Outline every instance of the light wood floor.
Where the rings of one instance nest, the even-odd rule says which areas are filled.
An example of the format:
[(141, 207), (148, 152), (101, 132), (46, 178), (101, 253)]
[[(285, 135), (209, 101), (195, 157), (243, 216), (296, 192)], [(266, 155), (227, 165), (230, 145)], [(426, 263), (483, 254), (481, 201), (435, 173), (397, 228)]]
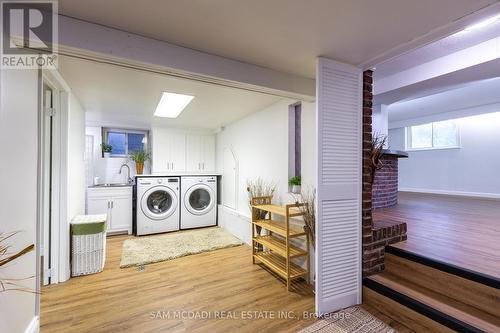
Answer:
[[(294, 332), (308, 325), (313, 320), (281, 319), (249, 319), (248, 316), (255, 316), (254, 311), (269, 311), (274, 316), (289, 311), (301, 318), (304, 311), (314, 313), (314, 295), (311, 290), (288, 293), (284, 284), (258, 265), (252, 265), (251, 248), (247, 245), (189, 256), (155, 264), (147, 265), (145, 271), (139, 271), (135, 268), (119, 269), (119, 263), (121, 255), (122, 242), (131, 236), (108, 237), (106, 266), (104, 272), (98, 274), (74, 278), (62, 284), (43, 288), (41, 299), (41, 333), (101, 332)], [(214, 319), (167, 319), (167, 313), (175, 316), (176, 312), (190, 317), (199, 310), (199, 315), (211, 315)], [(234, 315), (235, 319), (216, 319), (217, 312), (220, 317)]]
[(407, 241), (395, 244), (397, 247), (494, 277), (500, 278), (500, 200), (450, 196), (400, 192), (399, 197), (399, 202), (397, 206), (374, 211), (374, 219), (393, 219), (408, 223), (408, 237)]
[[(314, 295), (310, 290), (298, 292), (287, 292), (285, 284), (259, 266), (251, 264), (251, 247), (247, 245), (219, 250), (149, 265), (141, 272), (135, 268), (119, 269), (123, 241), (133, 236), (108, 236), (106, 268), (102, 273), (70, 279), (65, 283), (43, 287), (41, 299), (41, 333), (77, 333), (126, 332), (134, 333), (159, 332), (249, 332), (253, 333), (276, 332), (295, 332), (311, 324), (315, 319), (303, 319), (303, 312), (314, 313)], [(413, 332), (411, 329), (384, 315), (372, 307), (363, 305), (365, 309), (400, 332)], [(190, 316), (196, 311), (211, 315), (213, 319), (167, 319), (167, 313), (174, 315), (182, 310), (184, 315)], [(257, 316), (253, 311), (263, 311), (260, 315), (277, 316), (286, 312), (296, 318), (288, 319), (242, 319), (241, 316)], [(234, 314), (235, 318), (215, 319), (216, 313), (229, 315)]]

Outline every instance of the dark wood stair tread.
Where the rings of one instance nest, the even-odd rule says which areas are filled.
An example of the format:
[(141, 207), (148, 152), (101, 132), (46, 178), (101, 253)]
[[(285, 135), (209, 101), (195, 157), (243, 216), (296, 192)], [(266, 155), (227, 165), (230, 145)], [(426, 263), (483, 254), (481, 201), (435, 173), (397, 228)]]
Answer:
[(493, 316), (478, 309), (445, 296), (425, 288), (419, 286), (386, 272), (384, 272), (367, 278), (393, 290), (409, 297), (438, 311), (472, 326), (486, 332), (500, 332), (500, 318)]

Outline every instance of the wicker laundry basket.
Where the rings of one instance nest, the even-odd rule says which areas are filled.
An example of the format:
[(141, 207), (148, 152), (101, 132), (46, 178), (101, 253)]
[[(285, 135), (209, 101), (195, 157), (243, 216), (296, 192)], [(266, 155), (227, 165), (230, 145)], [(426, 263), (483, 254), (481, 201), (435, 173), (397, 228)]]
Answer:
[(86, 275), (100, 272), (104, 269), (106, 248), (106, 234), (107, 214), (101, 214), (99, 215), (80, 215), (75, 217), (71, 222), (71, 249), (72, 253), (71, 272), (73, 277), (82, 275)]

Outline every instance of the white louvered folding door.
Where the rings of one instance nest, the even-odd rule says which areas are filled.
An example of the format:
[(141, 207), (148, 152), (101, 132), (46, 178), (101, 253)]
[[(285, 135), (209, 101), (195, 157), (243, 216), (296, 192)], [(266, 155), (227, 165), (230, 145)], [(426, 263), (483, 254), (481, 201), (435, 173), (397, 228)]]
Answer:
[(362, 71), (355, 67), (324, 58), (317, 58), (317, 128), (318, 166), (317, 199), (316, 252), (316, 310), (318, 314), (323, 314), (361, 303), (361, 223), (362, 169)]

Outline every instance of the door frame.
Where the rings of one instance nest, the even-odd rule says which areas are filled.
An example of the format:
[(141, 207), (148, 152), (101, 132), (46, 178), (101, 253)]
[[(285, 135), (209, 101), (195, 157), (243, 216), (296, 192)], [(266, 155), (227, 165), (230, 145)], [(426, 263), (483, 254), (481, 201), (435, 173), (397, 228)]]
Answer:
[[(55, 70), (42, 70), (42, 74), (39, 78), (40, 82), (40, 89), (39, 93), (41, 97), (43, 96), (43, 85), (45, 84), (51, 88), (53, 93), (53, 107), (54, 111), (52, 123), (52, 179), (51, 208), (50, 259), (51, 263), (50, 272), (50, 284), (55, 284), (68, 280), (70, 276), (69, 263), (69, 221), (67, 221), (67, 150), (69, 97), (70, 89), (59, 73)], [(45, 119), (48, 115), (44, 108), (43, 99), (44, 98), (40, 98), (40, 114), (42, 118), (39, 131), (40, 135), (39, 140), (44, 140), (43, 133), (45, 129)], [(39, 199), (40, 203), (44, 202), (45, 188), (40, 188)], [(44, 216), (49, 212), (45, 212), (46, 207), (40, 204), (40, 217)], [(40, 230), (38, 237), (39, 245), (44, 235), (44, 230)], [(47, 163), (49, 156), (41, 155), (41, 163)], [(41, 143), (45, 146), (45, 141)]]

